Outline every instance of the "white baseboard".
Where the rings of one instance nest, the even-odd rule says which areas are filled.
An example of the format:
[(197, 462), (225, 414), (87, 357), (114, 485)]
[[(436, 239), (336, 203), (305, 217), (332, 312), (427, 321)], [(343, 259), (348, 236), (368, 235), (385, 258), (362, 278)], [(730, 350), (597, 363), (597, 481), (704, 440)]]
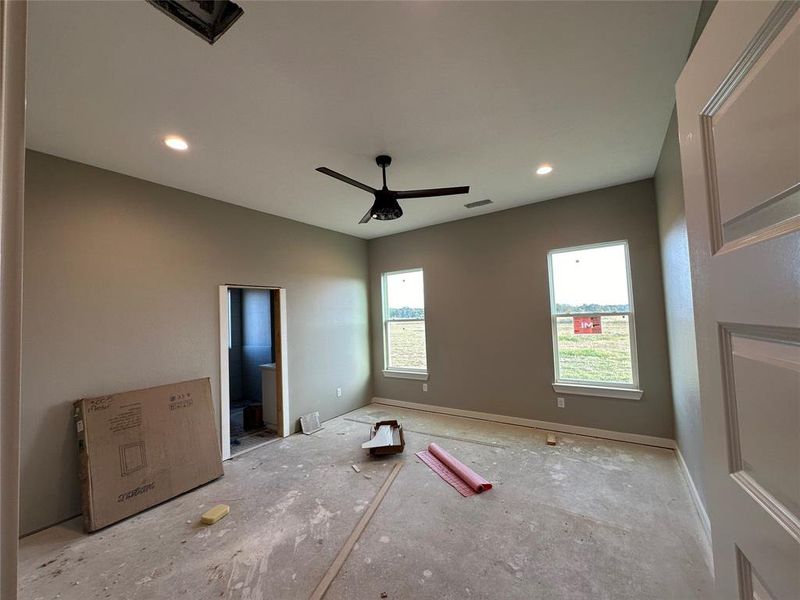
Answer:
[(666, 438), (607, 430), (573, 425), (542, 421), (510, 416), (492, 414), (483, 412), (437, 406), (378, 397), (373, 397), (372, 403), (469, 418), (540, 429), (551, 431), (606, 439), (671, 449), (675, 449), (676, 445), (674, 440)]
[(691, 497), (701, 522), (703, 530), (705, 534), (705, 540), (707, 544), (707, 552), (711, 555), (711, 531), (710, 520), (687, 465), (679, 448), (675, 447), (675, 451), (680, 469), (688, 485)]

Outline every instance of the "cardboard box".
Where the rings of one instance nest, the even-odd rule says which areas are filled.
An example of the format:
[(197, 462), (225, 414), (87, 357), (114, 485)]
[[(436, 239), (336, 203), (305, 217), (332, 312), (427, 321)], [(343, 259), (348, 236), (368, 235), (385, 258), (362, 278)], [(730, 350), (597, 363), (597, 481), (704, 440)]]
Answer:
[(386, 455), (399, 453), (403, 452), (405, 444), (402, 426), (397, 420), (385, 420), (376, 422), (373, 426), (370, 432), (370, 440), (373, 439), (381, 426), (390, 426), (392, 437), (391, 443), (376, 447), (369, 448), (370, 455)]
[(191, 381), (75, 401), (74, 406), (79, 449), (83, 515), (85, 529), (91, 532), (121, 520), (224, 475), (209, 378)]

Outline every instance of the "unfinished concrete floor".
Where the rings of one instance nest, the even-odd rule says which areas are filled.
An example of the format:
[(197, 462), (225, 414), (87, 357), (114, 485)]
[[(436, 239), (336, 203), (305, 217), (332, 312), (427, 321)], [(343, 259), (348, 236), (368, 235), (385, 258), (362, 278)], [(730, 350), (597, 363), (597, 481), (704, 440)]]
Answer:
[[(672, 451), (578, 436), (559, 435), (559, 445), (548, 448), (543, 431), (376, 405), (372, 405), (327, 422), (323, 430), (311, 436), (296, 435), (254, 450), (226, 463), (224, 478), (92, 535), (83, 534), (77, 519), (21, 540), (20, 589), (22, 599), (76, 598), (305, 599), (311, 594), (396, 461), (406, 463), (327, 594), (326, 599), (379, 599), (384, 591), (390, 599), (651, 599), (709, 598), (712, 583), (700, 525)], [(413, 456), (434, 440), (496, 484), (493, 491), (465, 499)], [(368, 421), (397, 417), (407, 430), (405, 454), (373, 461), (359, 446), (368, 436)], [(231, 514), (210, 528), (199, 524), (200, 513), (219, 502), (231, 505)]]

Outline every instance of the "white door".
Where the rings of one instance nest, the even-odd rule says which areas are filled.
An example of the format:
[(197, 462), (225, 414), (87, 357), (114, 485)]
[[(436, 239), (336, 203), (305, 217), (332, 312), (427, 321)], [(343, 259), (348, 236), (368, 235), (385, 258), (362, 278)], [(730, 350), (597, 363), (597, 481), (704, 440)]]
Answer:
[(706, 487), (712, 530), (717, 596), (725, 599), (800, 600), (800, 182), (800, 4), (796, 2), (742, 2), (720, 1), (677, 84), (679, 130), (695, 304), (705, 448)]

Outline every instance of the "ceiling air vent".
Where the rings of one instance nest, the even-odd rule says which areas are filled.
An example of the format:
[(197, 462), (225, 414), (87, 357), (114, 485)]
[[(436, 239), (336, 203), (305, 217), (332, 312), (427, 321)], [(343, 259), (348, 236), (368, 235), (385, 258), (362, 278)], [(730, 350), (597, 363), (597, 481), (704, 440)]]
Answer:
[(243, 13), (243, 9), (230, 0), (146, 0), (151, 4), (185, 27), (205, 40), (210, 44), (214, 44)]
[(468, 203), (464, 205), (466, 208), (470, 209), (494, 203), (491, 199), (485, 199), (483, 200)]

